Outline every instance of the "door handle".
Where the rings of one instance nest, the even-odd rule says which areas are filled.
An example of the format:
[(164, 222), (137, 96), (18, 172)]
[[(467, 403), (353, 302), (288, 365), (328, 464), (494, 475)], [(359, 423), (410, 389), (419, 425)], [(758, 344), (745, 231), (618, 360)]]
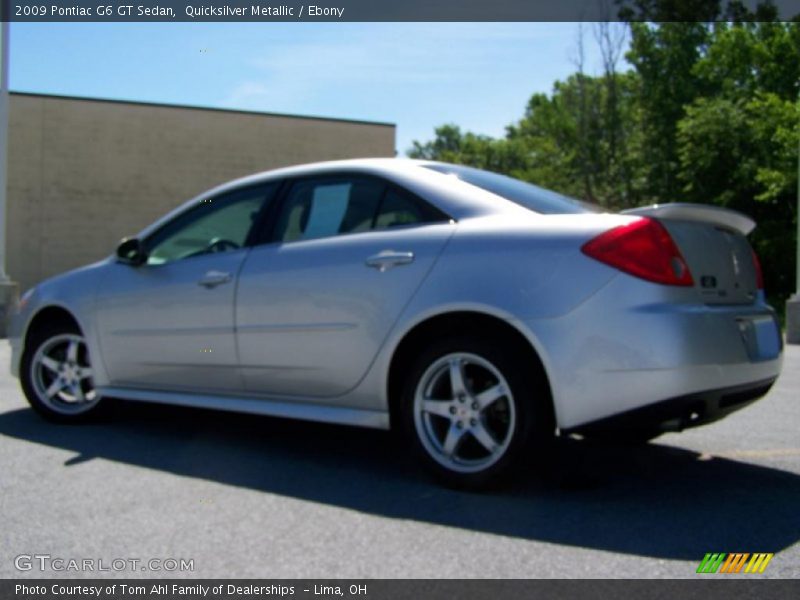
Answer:
[(205, 287), (209, 289), (228, 282), (231, 281), (231, 273), (212, 270), (207, 272), (198, 282), (198, 285)]
[(381, 273), (395, 266), (405, 265), (413, 262), (414, 258), (413, 252), (399, 252), (386, 250), (367, 258), (365, 263), (367, 267), (377, 268)]

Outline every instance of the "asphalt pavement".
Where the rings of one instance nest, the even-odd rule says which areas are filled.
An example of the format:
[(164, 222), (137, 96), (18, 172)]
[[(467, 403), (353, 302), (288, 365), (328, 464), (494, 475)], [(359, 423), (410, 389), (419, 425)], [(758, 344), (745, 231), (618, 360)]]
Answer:
[[(552, 474), (544, 478), (526, 472), (503, 491), (477, 494), (451, 491), (434, 485), (406, 457), (401, 444), (385, 432), (153, 405), (121, 403), (111, 420), (93, 425), (68, 426), (45, 423), (29, 410), (16, 382), (3, 366), (0, 378), (0, 548), (0, 578), (66, 577), (371, 578), (710, 577), (694, 573), (706, 552), (775, 552), (764, 574), (749, 577), (799, 577), (800, 565), (800, 346), (789, 346), (781, 378), (767, 397), (721, 422), (686, 432), (667, 435), (644, 447), (565, 441), (551, 459)], [(142, 571), (150, 559), (193, 560), (193, 571)], [(122, 571), (53, 570), (53, 558), (62, 569), (86, 559), (110, 569), (115, 559), (127, 562)], [(9, 344), (0, 339), (0, 365), (8, 365)], [(50, 556), (48, 569), (41, 571), (36, 560), (18, 556)]]

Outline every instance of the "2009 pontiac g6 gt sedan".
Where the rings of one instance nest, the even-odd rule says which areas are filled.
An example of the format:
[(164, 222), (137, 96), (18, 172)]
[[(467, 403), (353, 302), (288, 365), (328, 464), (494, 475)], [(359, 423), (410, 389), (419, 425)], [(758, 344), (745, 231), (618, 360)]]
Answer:
[(665, 204), (610, 215), (531, 184), (477, 169), (441, 163), (391, 159), (365, 159), (286, 168), (244, 178), (203, 193), (120, 245), (112, 257), (41, 283), (23, 295), (11, 322), (12, 368), (34, 410), (54, 421), (78, 421), (97, 414), (114, 397), (381, 428), (398, 428), (422, 461), (447, 483), (475, 488), (507, 475), (522, 458), (534, 455), (556, 434), (610, 435), (646, 441), (662, 432), (711, 422), (764, 395), (780, 373), (782, 340), (773, 310), (766, 304), (759, 263), (746, 238), (756, 224), (740, 213), (703, 205)]

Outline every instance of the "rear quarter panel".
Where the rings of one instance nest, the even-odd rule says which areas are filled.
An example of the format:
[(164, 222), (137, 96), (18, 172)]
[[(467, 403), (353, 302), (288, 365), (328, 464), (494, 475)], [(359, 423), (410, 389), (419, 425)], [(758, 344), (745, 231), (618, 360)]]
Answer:
[[(431, 272), (402, 314), (365, 379), (351, 397), (353, 405), (386, 410), (388, 406), (386, 383), (393, 354), (405, 335), (417, 325), (434, 316), (460, 311), (474, 311), (506, 320), (521, 332), (537, 351), (549, 374), (551, 370), (549, 348), (539, 338), (530, 323), (555, 319), (574, 310), (616, 277), (617, 272), (583, 255), (579, 249), (584, 242), (605, 229), (628, 222), (631, 218), (613, 215), (536, 215), (531, 212), (528, 218), (486, 217), (459, 221), (456, 231)], [(556, 396), (558, 380), (550, 383)]]

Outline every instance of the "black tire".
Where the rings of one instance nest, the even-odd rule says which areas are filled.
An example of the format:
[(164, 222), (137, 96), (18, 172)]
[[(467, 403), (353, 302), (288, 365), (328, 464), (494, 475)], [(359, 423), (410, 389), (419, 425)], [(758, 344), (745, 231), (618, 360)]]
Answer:
[[(530, 354), (521, 352), (517, 344), (502, 337), (470, 335), (466, 334), (435, 342), (423, 350), (411, 366), (406, 377), (398, 413), (401, 423), (401, 432), (423, 465), (440, 482), (451, 488), (477, 490), (496, 486), (507, 480), (524, 460), (547, 454), (554, 437), (554, 422), (548, 384), (537, 366), (524, 359)], [(452, 378), (450, 367), (454, 361), (462, 366), (466, 402), (455, 393), (451, 380), (448, 388), (443, 382), (446, 377)], [(510, 392), (475, 412), (481, 391), (499, 389), (507, 385)], [(447, 437), (454, 426), (463, 431), (454, 433), (461, 436), (448, 457), (446, 453)], [(491, 440), (498, 444), (493, 452), (472, 432), (483, 434), (490, 431)], [(441, 408), (429, 402), (438, 402), (439, 395), (447, 396), (451, 396)], [(419, 409), (421, 405), (437, 407), (435, 413)], [(506, 383), (493, 384), (498, 373)], [(488, 455), (481, 458), (481, 449)]]
[[(30, 405), (40, 416), (49, 421), (61, 423), (80, 423), (93, 420), (105, 412), (107, 405), (94, 391), (91, 375), (87, 375), (85, 369), (92, 369), (82, 332), (75, 324), (63, 321), (45, 325), (32, 332), (26, 342), (20, 365), (20, 381), (22, 389)], [(62, 359), (61, 367), (68, 367), (63, 375), (42, 365), (37, 356), (41, 352), (58, 361)], [(45, 386), (54, 385), (56, 378), (65, 383), (52, 397), (47, 396)], [(75, 357), (69, 358), (70, 347), (72, 342), (76, 343)], [(81, 386), (78, 394), (75, 386)], [(79, 400), (82, 395), (84, 400)]]

